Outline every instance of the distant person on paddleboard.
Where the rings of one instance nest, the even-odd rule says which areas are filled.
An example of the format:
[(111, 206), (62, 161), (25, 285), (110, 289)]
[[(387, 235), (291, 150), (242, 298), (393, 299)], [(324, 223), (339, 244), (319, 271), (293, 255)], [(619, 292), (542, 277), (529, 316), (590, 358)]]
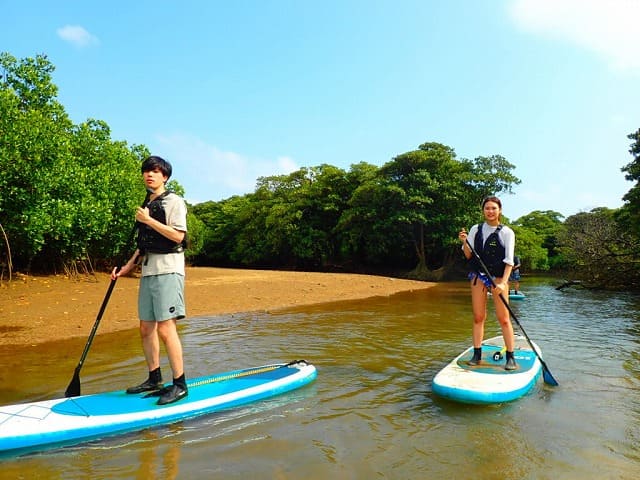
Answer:
[(516, 255), (514, 255), (514, 263), (511, 274), (509, 278), (509, 282), (514, 284), (514, 293), (517, 294), (519, 293), (520, 283), (521, 274), (520, 273), (521, 263), (519, 257)]
[[(148, 206), (138, 208), (135, 217), (138, 227), (138, 238), (136, 251), (126, 264), (112, 272), (112, 279), (129, 274), (141, 261), (142, 269), (138, 299), (138, 309), (143, 350), (149, 371), (148, 379), (139, 385), (126, 389), (129, 394), (148, 392), (159, 396), (158, 405), (172, 403), (186, 397), (188, 393), (184, 372), (182, 347), (176, 326), (176, 321), (185, 317), (184, 286), (185, 266), (184, 251), (187, 227), (186, 222), (187, 211), (185, 201), (174, 193), (167, 191), (165, 185), (173, 171), (169, 162), (158, 156), (150, 156), (143, 163), (141, 169), (143, 181), (150, 194)], [(165, 346), (173, 376), (173, 384), (163, 388), (160, 360), (160, 340)]]
[[(482, 342), (484, 338), (484, 326), (487, 314), (487, 289), (493, 289), (492, 294), (496, 315), (501, 328), (506, 350), (505, 370), (515, 370), (517, 366), (514, 357), (514, 351), (515, 339), (509, 311), (504, 302), (499, 298), (500, 294), (508, 303), (509, 285), (509, 279), (514, 262), (515, 235), (512, 229), (500, 223), (502, 208), (501, 200), (493, 195), (484, 199), (481, 205), (485, 221), (481, 224), (472, 226), (468, 234), (463, 227), (457, 236), (462, 243), (462, 249), (471, 269), (469, 276), (471, 288), (473, 319), (473, 344), (474, 350), (473, 357), (467, 362), (471, 365), (480, 365), (482, 355)], [(467, 243), (468, 237), (474, 251), (478, 254), (494, 280), (495, 288), (489, 278), (485, 274), (482, 266)]]

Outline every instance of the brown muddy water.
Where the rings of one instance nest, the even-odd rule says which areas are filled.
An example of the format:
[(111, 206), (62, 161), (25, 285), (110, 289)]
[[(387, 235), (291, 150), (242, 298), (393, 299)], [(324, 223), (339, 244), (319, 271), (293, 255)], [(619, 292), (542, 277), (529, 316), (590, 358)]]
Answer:
[[(516, 402), (492, 406), (467, 406), (446, 401), (431, 394), (431, 380), (438, 370), (470, 343), (470, 309), (467, 283), (446, 283), (421, 292), (278, 311), (187, 319), (181, 328), (188, 376), (196, 376), (302, 358), (317, 366), (318, 379), (311, 385), (276, 398), (170, 425), (31, 455), (0, 460), (0, 477), (4, 479), (135, 479), (376, 479), (637, 479), (640, 475), (640, 298), (629, 295), (600, 294), (576, 290), (556, 291), (552, 280), (527, 279), (521, 285), (528, 299), (511, 305), (530, 338), (541, 346), (548, 368), (561, 385), (552, 388), (540, 381), (528, 395)], [(82, 339), (27, 348), (1, 348), (0, 405), (62, 397), (87, 339)], [(81, 372), (83, 394), (123, 388), (144, 379), (145, 370), (136, 330), (96, 337)], [(490, 309), (486, 336), (500, 333)], [(163, 357), (164, 373), (170, 372)]]

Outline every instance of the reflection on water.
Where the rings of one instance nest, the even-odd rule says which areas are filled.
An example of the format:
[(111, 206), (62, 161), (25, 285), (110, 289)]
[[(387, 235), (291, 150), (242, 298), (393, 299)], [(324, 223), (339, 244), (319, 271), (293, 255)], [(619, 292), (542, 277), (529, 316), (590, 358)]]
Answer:
[[(527, 279), (523, 286), (528, 299), (511, 305), (530, 338), (541, 346), (547, 365), (561, 386), (554, 388), (540, 382), (528, 396), (510, 404), (480, 407), (452, 403), (431, 395), (431, 379), (450, 359), (470, 343), (471, 319), (467, 284), (445, 283), (426, 291), (276, 312), (193, 318), (182, 326), (187, 373), (192, 377), (264, 364), (304, 358), (318, 367), (318, 378), (313, 385), (266, 401), (168, 426), (106, 439), (89, 444), (1, 462), (6, 478), (272, 478), (276, 479), (429, 478), (528, 478), (533, 479), (636, 478), (640, 467), (640, 300), (633, 296), (572, 290), (558, 291), (546, 280)], [(62, 396), (86, 339), (72, 342), (0, 352), (3, 368), (0, 404)], [(122, 388), (138, 381), (146, 375), (136, 330), (113, 335), (97, 336), (81, 374), (83, 393)], [(486, 336), (500, 334), (492, 313), (487, 323)]]

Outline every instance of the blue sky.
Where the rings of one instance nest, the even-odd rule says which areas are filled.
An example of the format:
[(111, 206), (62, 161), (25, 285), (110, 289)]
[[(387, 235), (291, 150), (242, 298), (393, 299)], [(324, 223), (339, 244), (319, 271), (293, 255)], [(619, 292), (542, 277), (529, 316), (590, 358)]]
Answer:
[(503, 196), (504, 213), (513, 220), (534, 210), (555, 210), (566, 216), (597, 207), (619, 208), (622, 196), (633, 186), (619, 169), (632, 161), (627, 135), (640, 129), (640, 0), (293, 0), (73, 1), (0, 0), (3, 22), (0, 31), (0, 49), (20, 58), (45, 53), (56, 67), (53, 80), (59, 88), (59, 98), (75, 124), (90, 118), (102, 119), (112, 128), (112, 139), (145, 145), (174, 164), (174, 176), (186, 189), (186, 199), (193, 203), (252, 192), (259, 176), (288, 173), (299, 168), (327, 163), (345, 169), (362, 160), (379, 166), (425, 142), (439, 142), (454, 148), (459, 159), (500, 154), (516, 166), (514, 172), (522, 181), (513, 194)]

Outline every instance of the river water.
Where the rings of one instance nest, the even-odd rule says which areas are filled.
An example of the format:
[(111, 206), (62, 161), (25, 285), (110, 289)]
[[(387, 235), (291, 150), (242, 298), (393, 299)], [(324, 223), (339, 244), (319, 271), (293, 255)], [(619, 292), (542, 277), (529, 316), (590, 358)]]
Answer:
[[(338, 479), (635, 479), (640, 477), (640, 297), (624, 294), (596, 293), (571, 289), (556, 291), (552, 280), (527, 278), (521, 285), (528, 298), (511, 305), (529, 337), (541, 347), (547, 366), (560, 385), (552, 388), (540, 381), (529, 395), (513, 403), (491, 406), (460, 405), (438, 398), (431, 393), (431, 379), (447, 362), (470, 344), (471, 325), (469, 294), (467, 283), (444, 283), (425, 291), (404, 293), (390, 297), (319, 305), (292, 310), (192, 318), (181, 326), (188, 375), (192, 377), (294, 359), (305, 359), (319, 368), (316, 382), (300, 390), (251, 405), (167, 426), (28, 456), (0, 460), (0, 478), (85, 479), (105, 478), (116, 479)], [(62, 397), (87, 339), (0, 350), (0, 404)], [(83, 394), (122, 388), (141, 381), (146, 375), (136, 331), (97, 336), (81, 373)], [(500, 333), (490, 307), (486, 337)]]

